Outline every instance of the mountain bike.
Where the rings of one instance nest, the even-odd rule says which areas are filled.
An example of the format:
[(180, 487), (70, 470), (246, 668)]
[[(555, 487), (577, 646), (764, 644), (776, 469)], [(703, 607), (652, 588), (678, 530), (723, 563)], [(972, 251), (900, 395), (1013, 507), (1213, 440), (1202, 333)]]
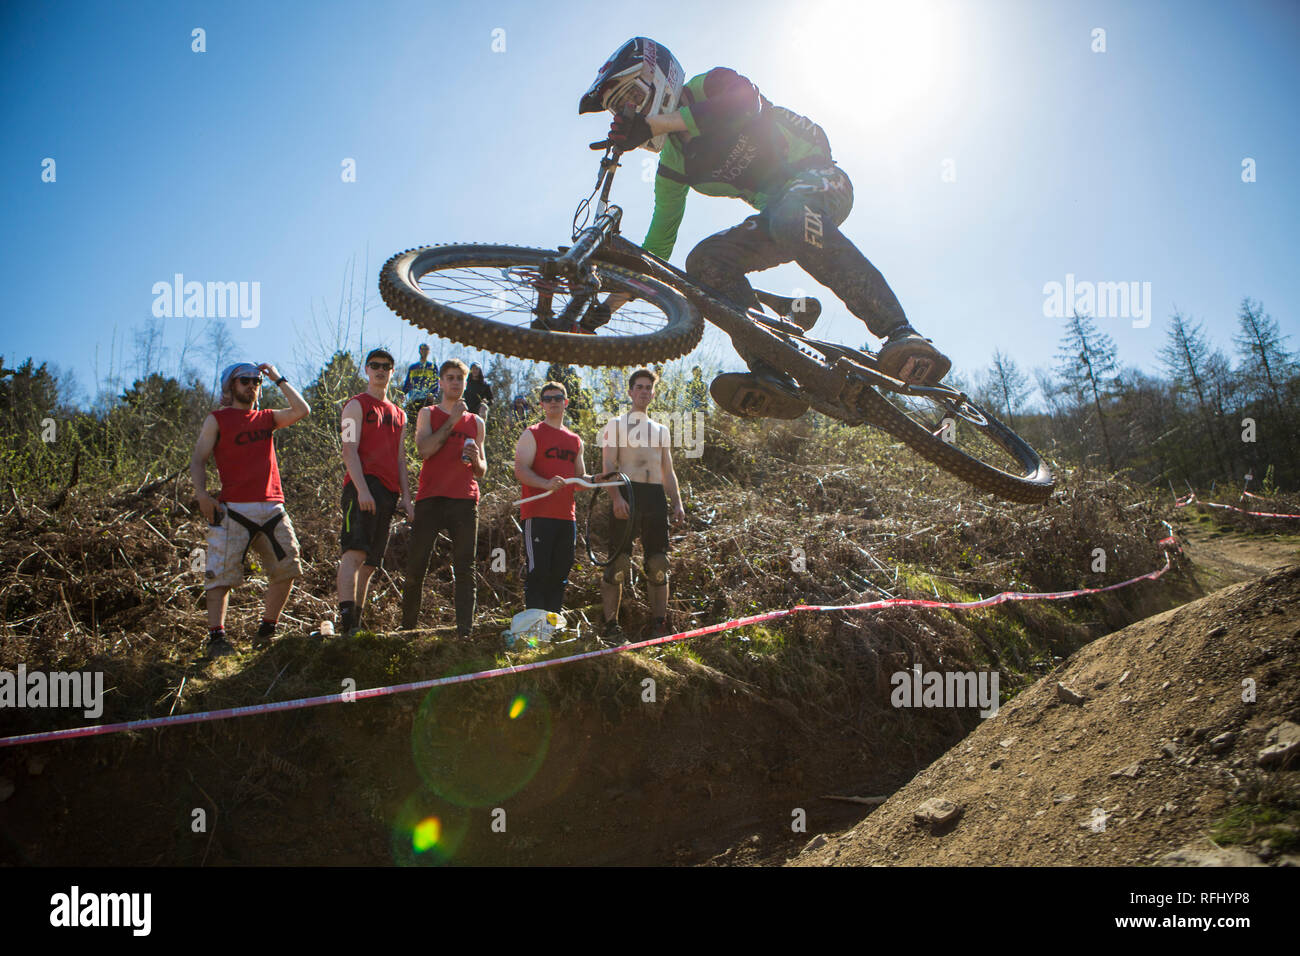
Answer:
[(701, 340), (704, 317), (729, 335), (737, 352), (778, 400), (741, 410), (753, 417), (797, 417), (809, 408), (846, 423), (873, 425), (904, 443), (922, 457), (977, 488), (1014, 502), (1039, 503), (1050, 497), (1055, 482), (1049, 468), (1033, 448), (964, 393), (947, 385), (912, 385), (881, 372), (872, 353), (810, 338), (796, 319), (821, 312), (816, 299), (795, 299), (757, 290), (762, 308), (744, 309), (620, 235), (622, 209), (608, 200), (622, 151), (606, 140), (591, 147), (604, 150), (595, 187), (574, 212), (570, 245), (552, 250), (488, 244), (436, 245), (410, 249), (390, 257), (380, 273), (381, 298), (396, 314), (427, 332), (491, 352), (575, 365), (628, 367), (684, 356)]

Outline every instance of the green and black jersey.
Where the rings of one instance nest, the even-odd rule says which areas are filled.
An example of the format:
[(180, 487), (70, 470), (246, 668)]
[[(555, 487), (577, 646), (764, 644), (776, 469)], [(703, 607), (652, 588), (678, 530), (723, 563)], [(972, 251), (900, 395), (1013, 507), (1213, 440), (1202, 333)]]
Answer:
[(662, 150), (655, 183), (655, 210), (643, 248), (667, 260), (675, 244), (689, 188), (706, 195), (741, 198), (760, 212), (800, 171), (831, 163), (831, 148), (823, 129), (811, 120), (768, 101), (747, 78), (728, 68), (717, 68), (692, 78), (684, 89), (679, 111), (688, 129), (667, 136)]

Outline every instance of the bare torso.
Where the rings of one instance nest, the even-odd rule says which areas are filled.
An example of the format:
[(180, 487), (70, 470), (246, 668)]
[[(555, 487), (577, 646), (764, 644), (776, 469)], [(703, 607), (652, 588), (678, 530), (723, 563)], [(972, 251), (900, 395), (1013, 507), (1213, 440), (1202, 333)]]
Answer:
[(669, 428), (653, 421), (643, 413), (631, 412), (608, 422), (601, 431), (598, 444), (602, 449), (613, 448), (612, 469), (624, 473), (631, 481), (658, 484), (664, 484), (663, 451), (670, 443)]

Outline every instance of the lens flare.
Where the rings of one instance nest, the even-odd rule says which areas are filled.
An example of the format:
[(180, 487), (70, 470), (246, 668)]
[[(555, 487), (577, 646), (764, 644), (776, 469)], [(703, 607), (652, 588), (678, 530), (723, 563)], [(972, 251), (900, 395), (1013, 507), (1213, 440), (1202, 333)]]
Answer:
[(402, 866), (440, 866), (449, 863), (457, 853), (468, 831), (469, 816), (465, 810), (452, 806), (425, 789), (409, 795), (398, 809), (391, 823), (391, 846), (394, 862)]
[(435, 815), (421, 821), (415, 826), (412, 836), (412, 847), (418, 853), (422, 853), (437, 846), (441, 836), (441, 822)]
[(548, 751), (551, 735), (551, 714), (545, 696), (530, 684), (504, 678), (490, 683), (455, 685), (434, 689), (424, 700), (412, 724), (412, 756), (426, 786), (446, 802), (461, 808), (496, 806), (528, 785), (540, 768)]

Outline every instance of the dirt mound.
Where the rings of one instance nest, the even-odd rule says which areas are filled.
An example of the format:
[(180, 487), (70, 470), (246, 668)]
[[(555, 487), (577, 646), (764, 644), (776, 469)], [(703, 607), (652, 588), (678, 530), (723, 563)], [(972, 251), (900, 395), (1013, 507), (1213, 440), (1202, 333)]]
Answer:
[[(1294, 854), (1300, 823), (1300, 742), (1282, 754), (1300, 719), (1300, 565), (1291, 565), (1148, 619), (1092, 642), (1014, 699), (852, 829), (800, 854), (794, 865), (1124, 865), (1201, 862), (1300, 862)], [(919, 824), (916, 811), (931, 800), (946, 801), (933, 815), (948, 821)], [(1242, 844), (1231, 858), (1215, 848), (1227, 843)]]

